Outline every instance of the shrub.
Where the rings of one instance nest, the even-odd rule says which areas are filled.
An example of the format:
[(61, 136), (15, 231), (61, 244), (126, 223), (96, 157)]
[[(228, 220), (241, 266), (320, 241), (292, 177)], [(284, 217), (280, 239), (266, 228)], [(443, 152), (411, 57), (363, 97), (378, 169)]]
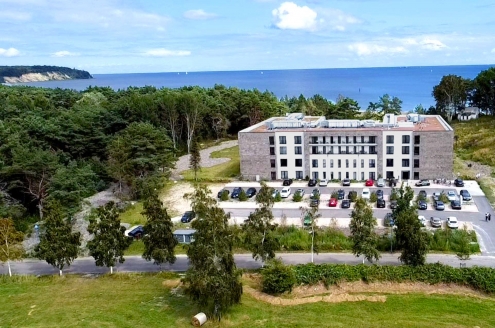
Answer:
[(339, 199), (338, 198), (338, 192), (335, 190), (333, 190), (331, 194), (331, 198)]
[(300, 192), (297, 192), (293, 194), (293, 200), (294, 202), (298, 202), (302, 201), (303, 196), (302, 196)]
[(223, 190), (223, 192), (221, 194), (221, 201), (228, 201), (229, 199), (229, 192), (227, 190)]
[(274, 200), (276, 202), (280, 202), (282, 200), (281, 195), (280, 193), (277, 193)]
[(377, 192), (372, 191), (374, 192), (371, 192), (369, 201), (373, 203), (376, 203), (378, 199), (378, 197), (376, 193)]
[(269, 261), (265, 267), (261, 270), (262, 280), (262, 291), (266, 293), (275, 295), (280, 294), (287, 292), (291, 292), (296, 282), (296, 277), (293, 268), (289, 266), (284, 265), (280, 259), (274, 259)]
[(242, 189), (239, 195), (239, 201), (247, 201), (248, 198), (245, 191)]
[(439, 200), (446, 204), (449, 204), (450, 203), (450, 199), (449, 201), (448, 197), (445, 192), (442, 191), (439, 197)]
[(391, 195), (390, 196), (390, 200), (397, 200), (399, 196), (397, 191), (396, 189), (392, 189)]

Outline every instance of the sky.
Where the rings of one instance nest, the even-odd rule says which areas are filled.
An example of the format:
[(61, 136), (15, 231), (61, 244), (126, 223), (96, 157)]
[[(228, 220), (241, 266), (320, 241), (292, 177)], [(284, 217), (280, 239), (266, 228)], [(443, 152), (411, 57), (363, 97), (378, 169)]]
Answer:
[(263, 0), (75, 0), (0, 0), (0, 65), (56, 65), (88, 70), (91, 74), (117, 73), (178, 72), (289, 69), (415, 66), (495, 64), (495, 0), (303, 0), (285, 1)]

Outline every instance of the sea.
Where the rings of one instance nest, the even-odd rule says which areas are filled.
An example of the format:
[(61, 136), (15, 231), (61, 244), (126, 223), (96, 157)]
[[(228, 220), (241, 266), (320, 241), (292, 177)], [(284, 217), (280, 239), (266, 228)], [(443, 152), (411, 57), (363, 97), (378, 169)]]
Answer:
[(433, 87), (438, 84), (443, 76), (451, 74), (472, 79), (482, 71), (495, 65), (470, 65), (468, 66), (440, 66), (360, 68), (313, 69), (226, 71), (184, 72), (146, 73), (116, 74), (93, 74), (94, 79), (23, 83), (25, 85), (52, 88), (67, 88), (81, 91), (91, 86), (110, 87), (116, 90), (132, 87), (154, 86), (158, 88), (177, 88), (185, 86), (213, 87), (217, 84), (244, 89), (255, 89), (272, 92), (279, 98), (303, 95), (309, 97), (318, 94), (334, 102), (340, 95), (351, 98), (357, 101), (363, 110), (367, 108), (370, 102), (377, 102), (382, 95), (388, 94), (392, 97), (397, 97), (402, 100), (402, 110), (406, 112), (414, 109), (419, 104), (426, 108), (436, 104), (432, 95)]

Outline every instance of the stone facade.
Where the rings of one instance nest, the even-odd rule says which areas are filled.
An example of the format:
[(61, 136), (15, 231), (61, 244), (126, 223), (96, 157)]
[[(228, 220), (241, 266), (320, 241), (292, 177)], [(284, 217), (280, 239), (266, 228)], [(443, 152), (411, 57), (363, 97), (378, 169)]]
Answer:
[[(240, 165), (241, 175), (244, 179), (255, 180), (258, 175), (261, 180), (271, 180), (271, 172), (276, 170), (276, 168), (270, 168), (270, 159), (276, 159), (276, 155), (270, 156), (270, 147), (274, 147), (269, 144), (269, 137), (274, 135), (274, 133), (266, 132), (256, 133), (238, 133), (240, 160)], [(276, 160), (275, 165), (278, 165)]]
[(419, 179), (436, 179), (438, 178), (453, 179), (453, 167), (454, 157), (453, 153), (454, 131), (450, 131), (436, 132), (423, 131), (419, 132), (415, 132), (414, 136), (420, 136), (419, 145), (415, 144), (414, 146), (419, 146), (420, 153), (419, 156), (414, 156), (414, 159), (419, 159), (419, 168), (413, 168), (413, 172), (419, 172)]

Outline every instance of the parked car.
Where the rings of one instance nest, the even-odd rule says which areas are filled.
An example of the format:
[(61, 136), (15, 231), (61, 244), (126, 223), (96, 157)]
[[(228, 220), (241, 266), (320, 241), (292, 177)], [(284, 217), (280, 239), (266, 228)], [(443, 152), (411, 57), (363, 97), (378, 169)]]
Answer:
[(350, 200), (346, 199), (345, 199), (341, 201), (341, 208), (346, 208), (344, 209), (350, 208), (351, 202), (350, 204)]
[(316, 186), (317, 182), (315, 179), (310, 179), (308, 182), (308, 187), (312, 187)]
[(337, 191), (338, 197), (337, 196), (338, 200), (341, 200), (345, 198), (345, 191), (342, 189), (340, 189)]
[(319, 183), (319, 186), (324, 187), (326, 187), (328, 184), (328, 180), (326, 179), (321, 179)]
[(281, 185), (285, 186), (289, 186), (293, 183), (293, 179), (284, 179), (283, 182), (283, 184)]
[(426, 219), (424, 216), (418, 216), (418, 219), (422, 227), (425, 227), (426, 225), (427, 220)]
[(385, 180), (383, 178), (379, 178), (377, 181), (376, 186), (379, 187), (384, 187), (385, 185)]
[(427, 179), (423, 179), (419, 180), (418, 182), (416, 182), (415, 186), (430, 186), (430, 181)]
[(319, 199), (319, 198), (321, 194), (319, 189), (315, 188), (315, 190), (314, 188), (310, 196), (311, 199)]
[(377, 201), (377, 208), (385, 208), (386, 204), (385, 200), (383, 198), (379, 198)]
[(342, 186), (350, 186), (351, 184), (351, 180), (349, 179), (343, 179), (342, 182)]
[(448, 217), (447, 220), (447, 226), (451, 229), (458, 229), (459, 225), (458, 226), (458, 221), (456, 217)]
[(441, 227), (442, 226), (442, 222), (440, 218), (436, 217), (431, 217), (430, 219), (430, 223), (432, 227), (437, 228)]
[(256, 195), (257, 191), (256, 188), (252, 187), (246, 190), (246, 196), (249, 198), (251, 198)]
[(370, 196), (370, 189), (368, 188), (363, 188), (361, 196), (361, 198), (368, 200), (369, 200)]
[(397, 200), (391, 200), (390, 203), (390, 209), (396, 209), (397, 207)]
[(134, 226), (125, 231), (125, 235), (131, 238), (137, 239), (141, 239), (141, 238), (144, 234), (144, 227), (141, 225), (136, 225), (138, 226)]
[(441, 193), (437, 192), (434, 192), (432, 195), (432, 197), (434, 201), (438, 201), (440, 199)]
[(447, 196), (449, 200), (449, 201), (453, 201), (458, 199), (458, 197), (456, 193), (454, 193), (456, 192), (451, 190), (447, 192)]
[(337, 204), (338, 202), (336, 198), (330, 198), (328, 205), (330, 207), (337, 207)]
[(457, 187), (464, 187), (464, 183), (463, 179), (459, 178), (458, 178), (454, 180), (454, 185)]
[(243, 189), (240, 187), (235, 187), (232, 192), (231, 194), (231, 198), (234, 199), (239, 198), (239, 196)]
[(427, 210), (427, 202), (423, 200), (420, 200), (418, 203), (418, 209), (421, 210)]
[(280, 193), (281, 197), (282, 198), (288, 198), (290, 196), (291, 192), (291, 188), (289, 187), (286, 187), (282, 188), (282, 189)]
[(272, 197), (275, 198), (280, 194), (280, 191), (278, 189), (274, 189), (272, 193)]
[(376, 195), (378, 199), (383, 199), (384, 194), (383, 190), (379, 189), (376, 191)]
[(227, 197), (230, 193), (230, 191), (226, 189), (223, 189), (219, 191), (217, 195), (218, 198), (221, 198), (224, 192), (225, 193), (227, 194)]
[(372, 186), (374, 185), (374, 181), (371, 179), (367, 179), (365, 182), (365, 186), (368, 187)]
[(439, 200), (438, 200), (434, 202), (434, 206), (436, 210), (441, 211), (445, 210), (445, 206), (443, 202)]
[(426, 199), (427, 197), (427, 192), (424, 190), (420, 190), (418, 194), (419, 197), (422, 197)]
[(451, 201), (451, 207), (452, 209), (461, 210), (462, 208), (461, 202), (460, 201), (456, 199), (457, 200)]
[(460, 190), (460, 196), (461, 196), (463, 201), (468, 201), (472, 200), (472, 198), (468, 190)]
[(353, 201), (357, 198), (357, 192), (355, 191), (349, 191), (348, 195), (348, 199), (352, 202)]
[(318, 207), (320, 203), (320, 200), (318, 199), (311, 199), (310, 204), (311, 207)]
[(190, 222), (194, 219), (196, 215), (194, 211), (186, 211), (181, 218), (181, 222), (184, 223), (188, 223)]
[(392, 227), (396, 224), (395, 223), (392, 213), (387, 213), (385, 216), (383, 225), (387, 227)]
[(305, 194), (305, 193), (304, 189), (297, 189), (295, 193), (295, 194), (299, 194), (302, 198)]

